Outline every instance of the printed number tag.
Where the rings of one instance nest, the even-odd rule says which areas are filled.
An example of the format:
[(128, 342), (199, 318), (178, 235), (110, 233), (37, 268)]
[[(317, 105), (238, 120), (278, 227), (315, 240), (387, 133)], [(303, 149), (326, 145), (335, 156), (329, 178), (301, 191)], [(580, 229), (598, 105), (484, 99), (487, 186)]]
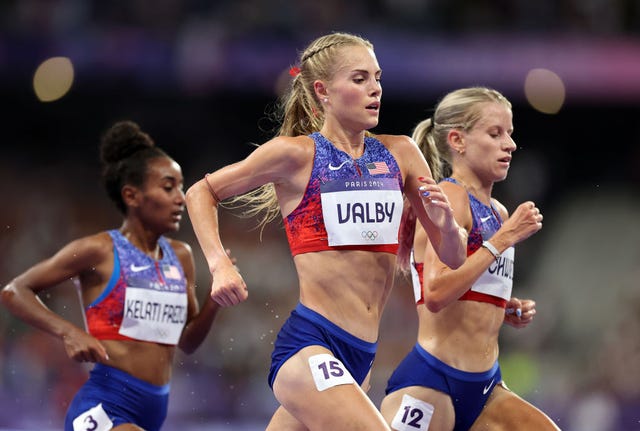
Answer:
[(405, 394), (403, 397), (401, 404), (391, 424), (392, 428), (398, 431), (405, 431), (428, 430), (429, 426), (434, 410), (433, 405)]
[(73, 431), (107, 431), (113, 429), (113, 424), (104, 410), (101, 403), (96, 406), (76, 417), (73, 422)]
[(320, 354), (309, 357), (309, 363), (314, 381), (318, 390), (319, 391), (323, 391), (334, 386), (339, 385), (355, 383), (354, 379), (346, 369), (342, 362), (333, 356), (328, 354)]

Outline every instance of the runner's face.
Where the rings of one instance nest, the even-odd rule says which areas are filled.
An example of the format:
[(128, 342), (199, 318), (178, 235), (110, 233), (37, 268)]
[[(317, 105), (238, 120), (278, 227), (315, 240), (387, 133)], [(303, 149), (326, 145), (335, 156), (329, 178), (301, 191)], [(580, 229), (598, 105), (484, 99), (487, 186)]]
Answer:
[(512, 136), (513, 130), (512, 111), (502, 104), (494, 102), (482, 103), (481, 112), (481, 117), (471, 130), (464, 134), (466, 142), (465, 148), (466, 153), (463, 158), (477, 174), (481, 178), (490, 182), (496, 182), (504, 180), (507, 175), (513, 152), (517, 149)]
[(139, 214), (145, 226), (162, 233), (178, 230), (185, 204), (184, 188), (184, 181), (180, 166), (173, 160), (167, 157), (157, 157), (149, 161), (147, 167), (147, 177), (142, 189), (142, 200)]
[(345, 127), (354, 130), (365, 130), (375, 127), (378, 123), (382, 88), (380, 83), (381, 73), (375, 54), (371, 49), (361, 45), (353, 45), (340, 48), (340, 61), (336, 71), (327, 86), (327, 91), (326, 95), (328, 100), (325, 106), (326, 116), (332, 116)]

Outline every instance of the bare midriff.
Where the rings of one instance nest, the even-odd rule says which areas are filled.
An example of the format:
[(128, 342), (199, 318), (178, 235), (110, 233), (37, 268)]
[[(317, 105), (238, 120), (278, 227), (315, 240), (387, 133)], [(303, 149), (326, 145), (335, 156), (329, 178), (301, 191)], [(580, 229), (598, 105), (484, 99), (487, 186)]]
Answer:
[(320, 314), (352, 335), (369, 342), (377, 342), (379, 325), (385, 303), (392, 288), (395, 272), (396, 256), (390, 253), (355, 250), (332, 250), (296, 255), (294, 261), (299, 277), (301, 303)]

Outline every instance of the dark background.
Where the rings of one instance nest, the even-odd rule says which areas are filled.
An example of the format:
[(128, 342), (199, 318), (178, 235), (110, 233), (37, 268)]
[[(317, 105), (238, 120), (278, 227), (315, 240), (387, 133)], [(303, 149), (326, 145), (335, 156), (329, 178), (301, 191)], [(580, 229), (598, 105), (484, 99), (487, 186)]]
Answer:
[[(119, 226), (121, 220), (99, 186), (98, 138), (116, 120), (133, 119), (182, 165), (187, 187), (211, 170), (240, 159), (271, 136), (274, 124), (267, 118), (301, 49), (316, 36), (332, 31), (349, 31), (372, 40), (383, 72), (383, 100), (380, 124), (373, 132), (408, 134), (446, 92), (462, 86), (487, 85), (502, 91), (513, 103), (516, 151), (508, 179), (496, 186), (495, 195), (512, 211), (522, 200), (535, 200), (545, 216), (544, 229), (518, 247), (514, 295), (537, 299), (539, 316), (526, 330), (504, 329), (500, 362), (509, 386), (550, 414), (564, 430), (640, 430), (640, 228), (638, 118), (640, 103), (640, 1), (631, 0), (384, 1), (146, 1), (19, 0), (0, 2), (0, 93), (2, 97), (0, 179), (5, 206), (0, 216), (0, 281), (1, 285), (76, 237)], [(273, 337), (297, 300), (296, 280), (282, 227), (276, 222), (261, 237), (254, 224), (227, 211), (222, 214), (223, 241), (233, 249), (251, 292), (249, 301), (222, 312), (204, 346), (192, 356), (177, 356), (167, 428), (263, 429), (276, 404), (266, 382)], [(0, 425), (17, 429), (58, 429), (68, 402), (86, 376), (86, 369), (68, 360), (59, 342), (26, 326), (0, 310)], [(416, 323), (407, 280), (400, 278), (385, 312), (370, 396), (378, 405), (389, 373), (414, 342)], [(32, 89), (35, 70), (45, 59), (57, 56), (69, 57), (74, 67), (74, 85), (61, 99), (41, 103)], [(527, 100), (523, 86), (529, 70), (548, 68), (563, 80), (565, 100), (557, 114), (540, 113)], [(49, 306), (82, 326), (82, 318), (74, 288), (69, 282), (42, 295)], [(210, 280), (186, 214), (178, 237), (191, 243), (197, 256), (199, 296), (206, 298)]]

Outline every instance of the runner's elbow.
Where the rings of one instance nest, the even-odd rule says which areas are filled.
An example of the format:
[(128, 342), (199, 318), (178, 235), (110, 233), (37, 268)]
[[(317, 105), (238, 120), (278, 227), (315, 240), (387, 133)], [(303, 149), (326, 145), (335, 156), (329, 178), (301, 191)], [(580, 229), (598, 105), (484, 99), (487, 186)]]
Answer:
[(433, 313), (437, 313), (443, 309), (446, 305), (448, 304), (436, 295), (432, 294), (426, 296), (424, 303), (428, 310)]

